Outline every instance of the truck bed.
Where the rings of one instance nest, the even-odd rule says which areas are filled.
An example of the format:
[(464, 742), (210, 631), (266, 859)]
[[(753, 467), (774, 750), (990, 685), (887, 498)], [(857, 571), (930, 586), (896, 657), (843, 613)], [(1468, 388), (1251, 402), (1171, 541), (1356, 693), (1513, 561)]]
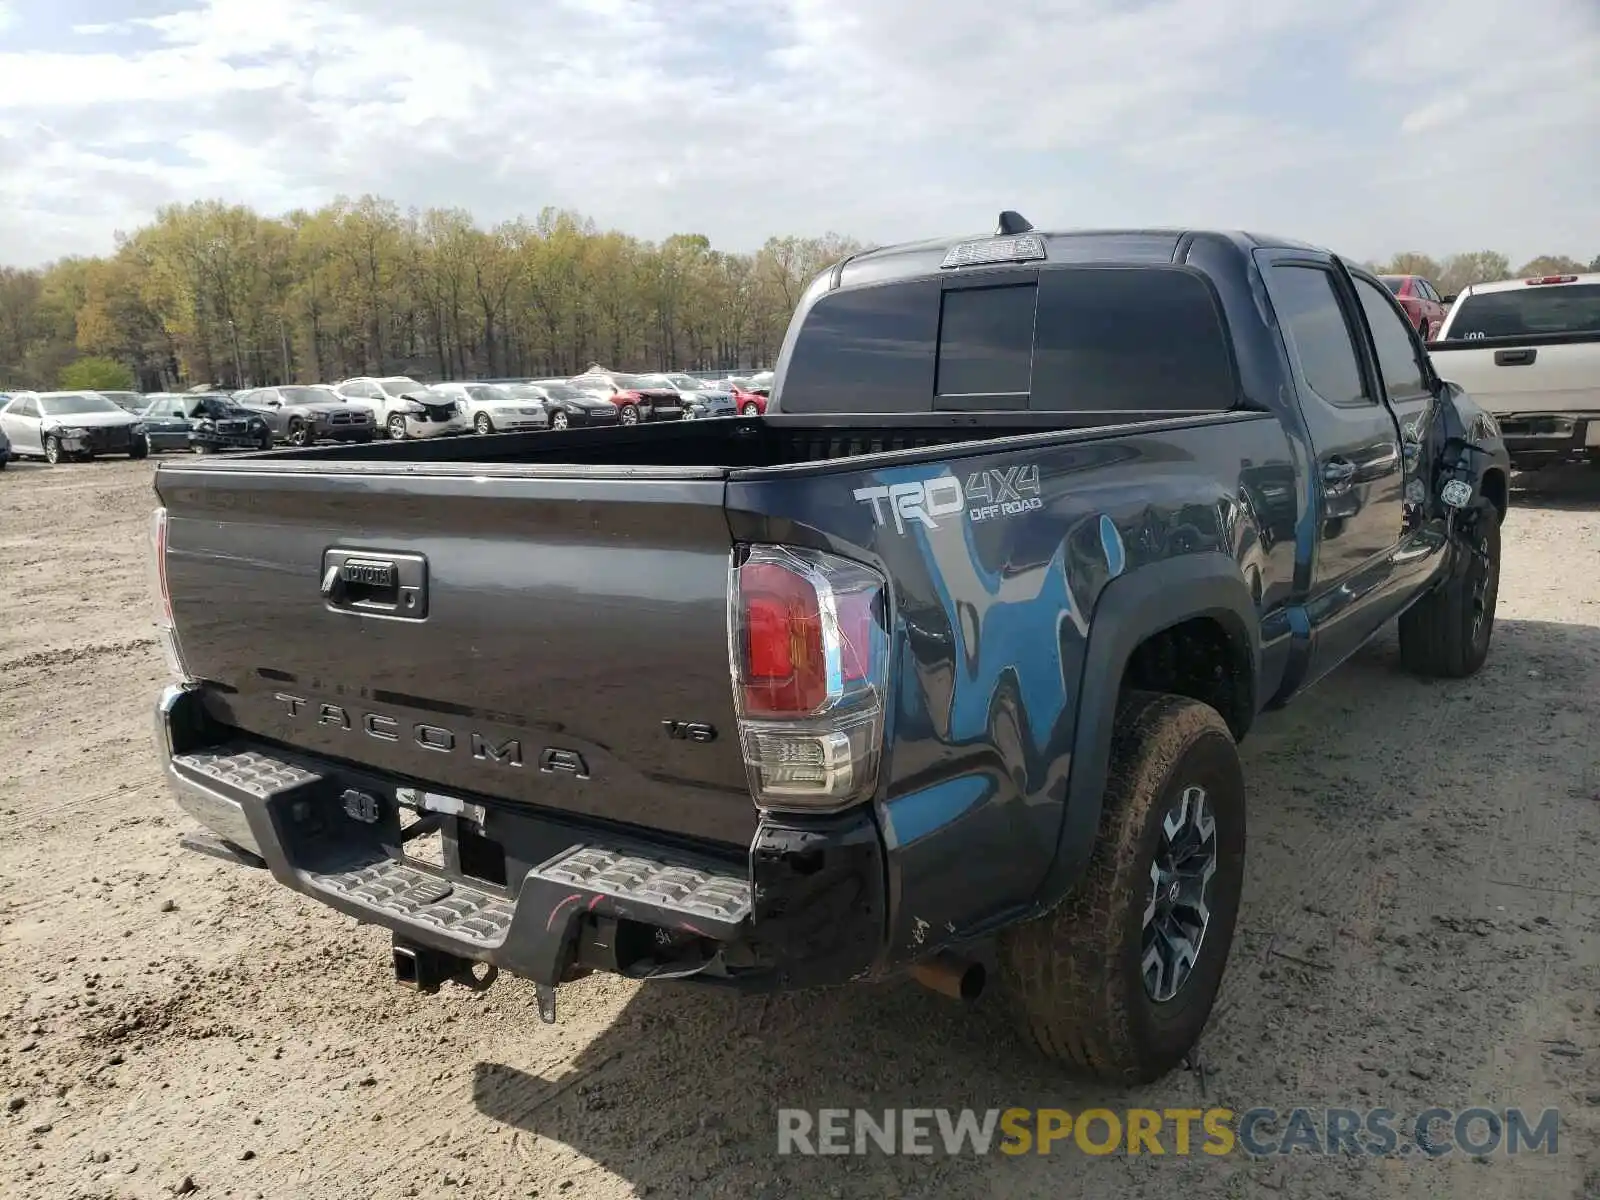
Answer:
[[(155, 488), (167, 510), (167, 574), (179, 639), (190, 675), (199, 681), (209, 719), (248, 737), (394, 775), (458, 796), (487, 795), (601, 822), (647, 825), (659, 834), (742, 853), (757, 823), (738, 743), (728, 671), (727, 581), (736, 542), (809, 537), (820, 547), (841, 526), (871, 519), (852, 494), (876, 472), (947, 458), (954, 442), (976, 467), (1076, 441), (1118, 445), (1115, 455), (1084, 448), (1081, 465), (1183, 460), (1239, 438), (1222, 425), (1260, 421), (1265, 446), (1282, 436), (1265, 413), (1233, 413), (1063, 429), (1060, 416), (936, 414), (909, 419), (740, 418), (647, 429), (514, 434), (187, 459), (160, 465)], [(328, 571), (351, 557), (401, 565), (421, 602), (411, 613), (329, 598)], [(671, 728), (701, 724), (723, 732), (711, 746), (672, 737)], [(813, 486), (817, 472), (845, 475), (835, 485)]]
[(247, 460), (251, 470), (322, 473), (328, 471), (435, 473), (449, 474), (516, 467), (547, 468), (518, 474), (639, 477), (641, 467), (651, 476), (715, 478), (751, 468), (774, 467), (1036, 434), (1057, 440), (1063, 435), (1103, 436), (1126, 427), (1184, 426), (1231, 415), (1128, 411), (1112, 413), (928, 413), (838, 417), (805, 415), (729, 418), (632, 428), (578, 429), (364, 444), (340, 444), (221, 458), (198, 458), (162, 464), (164, 469), (230, 472)]

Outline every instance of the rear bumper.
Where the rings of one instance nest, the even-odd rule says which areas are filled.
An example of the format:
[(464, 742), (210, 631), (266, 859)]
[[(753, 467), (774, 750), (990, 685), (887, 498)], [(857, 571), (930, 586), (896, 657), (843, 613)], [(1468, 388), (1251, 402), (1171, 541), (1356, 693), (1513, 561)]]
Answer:
[[(654, 840), (648, 831), (590, 827), (552, 812), (475, 797), (433, 798), (406, 782), (259, 743), (210, 726), (197, 691), (175, 685), (163, 691), (155, 711), (155, 742), (178, 806), (219, 838), (263, 860), (279, 882), (362, 921), (390, 928), (399, 938), (552, 985), (594, 968), (637, 977), (685, 977), (758, 991), (841, 983), (880, 973), (886, 935), (884, 850), (869, 811), (809, 821), (763, 821), (742, 858)], [(405, 856), (402, 819), (420, 799), (440, 837), (441, 865), (432, 866)]]
[(1554, 461), (1572, 457), (1600, 455), (1600, 412), (1571, 412), (1565, 413), (1532, 412), (1495, 414), (1509, 454), (1523, 462), (1537, 460)]

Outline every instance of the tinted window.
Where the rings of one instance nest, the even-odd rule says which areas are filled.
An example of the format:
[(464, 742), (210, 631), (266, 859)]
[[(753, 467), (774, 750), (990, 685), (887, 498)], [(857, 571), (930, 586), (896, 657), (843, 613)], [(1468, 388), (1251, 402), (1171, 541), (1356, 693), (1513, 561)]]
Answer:
[(1573, 284), (1569, 285), (1525, 285), (1517, 290), (1471, 295), (1461, 301), (1449, 331), (1450, 339), (1526, 336), (1544, 334), (1600, 332), (1600, 284)]
[(1037, 286), (1032, 284), (950, 289), (943, 294), (936, 375), (938, 397), (985, 407), (1007, 404), (1022, 407), (1031, 388)]
[(1409, 323), (1380, 288), (1360, 278), (1355, 278), (1355, 288), (1363, 307), (1367, 323), (1373, 338), (1386, 390), (1391, 399), (1411, 398), (1425, 391), (1424, 373), (1411, 340)]
[(1398, 295), (1401, 291), (1404, 285), (1405, 281), (1404, 277), (1392, 276), (1381, 276), (1380, 280), (1391, 293)]
[(1303, 379), (1322, 398), (1333, 404), (1345, 405), (1369, 403), (1349, 328), (1336, 294), (1332, 273), (1316, 267), (1276, 266), (1271, 269), (1273, 304), (1283, 333)]
[(809, 310), (791, 354), (780, 404), (785, 412), (927, 412), (931, 406), (940, 300), (940, 280), (930, 280), (838, 291), (824, 296)]
[(1122, 411), (1145, 410), (1221, 411), (1234, 407), (1237, 393), (1229, 337), (1208, 285), (1191, 271), (1169, 268), (1099, 268), (1085, 267), (1041, 272), (1031, 406), (1035, 410), (1070, 411)]

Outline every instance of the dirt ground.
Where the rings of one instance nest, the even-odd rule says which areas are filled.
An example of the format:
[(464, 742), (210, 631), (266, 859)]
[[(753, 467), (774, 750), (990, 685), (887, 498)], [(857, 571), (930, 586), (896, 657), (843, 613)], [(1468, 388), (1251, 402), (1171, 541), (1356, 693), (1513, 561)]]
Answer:
[[(481, 997), (454, 987), (429, 1000), (393, 985), (386, 936), (278, 887), (265, 875), (178, 850), (182, 819), (156, 774), (147, 714), (165, 673), (152, 639), (145, 543), (152, 464), (112, 461), (59, 467), (19, 464), (0, 474), (0, 747), (0, 1197), (220, 1196), (301, 1198), (728, 1196), (1246, 1197), (1600, 1196), (1600, 941), (1600, 471), (1532, 475), (1514, 492), (1493, 653), (1478, 678), (1444, 685), (1400, 674), (1392, 632), (1287, 711), (1265, 717), (1243, 747), (1251, 793), (1250, 864), (1241, 923), (1221, 1001), (1200, 1047), (1204, 1066), (1126, 1095), (1066, 1083), (1027, 1052), (990, 999), (969, 1011), (909, 984), (760, 999), (594, 977), (561, 991), (562, 1023), (541, 1025), (530, 986), (505, 979)], [(1556, 1157), (1408, 1159), (1023, 1156), (782, 1158), (775, 1155), (777, 1107), (1213, 1106), (1559, 1107), (1564, 1118)]]

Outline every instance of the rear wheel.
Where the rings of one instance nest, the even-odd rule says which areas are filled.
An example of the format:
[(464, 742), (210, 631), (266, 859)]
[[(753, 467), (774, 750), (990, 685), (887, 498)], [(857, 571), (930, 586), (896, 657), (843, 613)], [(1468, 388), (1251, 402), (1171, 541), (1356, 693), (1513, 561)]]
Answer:
[(1150, 1082), (1178, 1066), (1202, 1033), (1225, 971), (1242, 887), (1245, 841), (1244, 781), (1235, 742), (1219, 712), (1202, 703), (1174, 695), (1132, 692), (1119, 703), (1096, 844), (1084, 877), (1053, 912), (1004, 932), (999, 943), (1001, 976), (1020, 1013), (1021, 1023), (1041, 1052), (1079, 1074), (1123, 1084)]
[(405, 417), (401, 414), (396, 413), (388, 418), (387, 425), (388, 436), (393, 440), (404, 440), (406, 436), (406, 426)]
[(477, 434), (482, 435), (490, 434), (494, 432), (494, 427), (491, 419), (487, 413), (480, 412), (474, 419), (474, 427)]
[(1405, 612), (1399, 622), (1401, 662), (1409, 670), (1428, 677), (1463, 678), (1476, 673), (1486, 659), (1492, 638), (1500, 569), (1501, 535), (1498, 511), (1486, 502), (1473, 509), (1458, 526), (1453, 552), (1458, 558), (1448, 579)]
[(59, 464), (63, 455), (63, 450), (59, 438), (54, 435), (50, 435), (45, 438), (43, 446), (45, 461), (53, 466)]

